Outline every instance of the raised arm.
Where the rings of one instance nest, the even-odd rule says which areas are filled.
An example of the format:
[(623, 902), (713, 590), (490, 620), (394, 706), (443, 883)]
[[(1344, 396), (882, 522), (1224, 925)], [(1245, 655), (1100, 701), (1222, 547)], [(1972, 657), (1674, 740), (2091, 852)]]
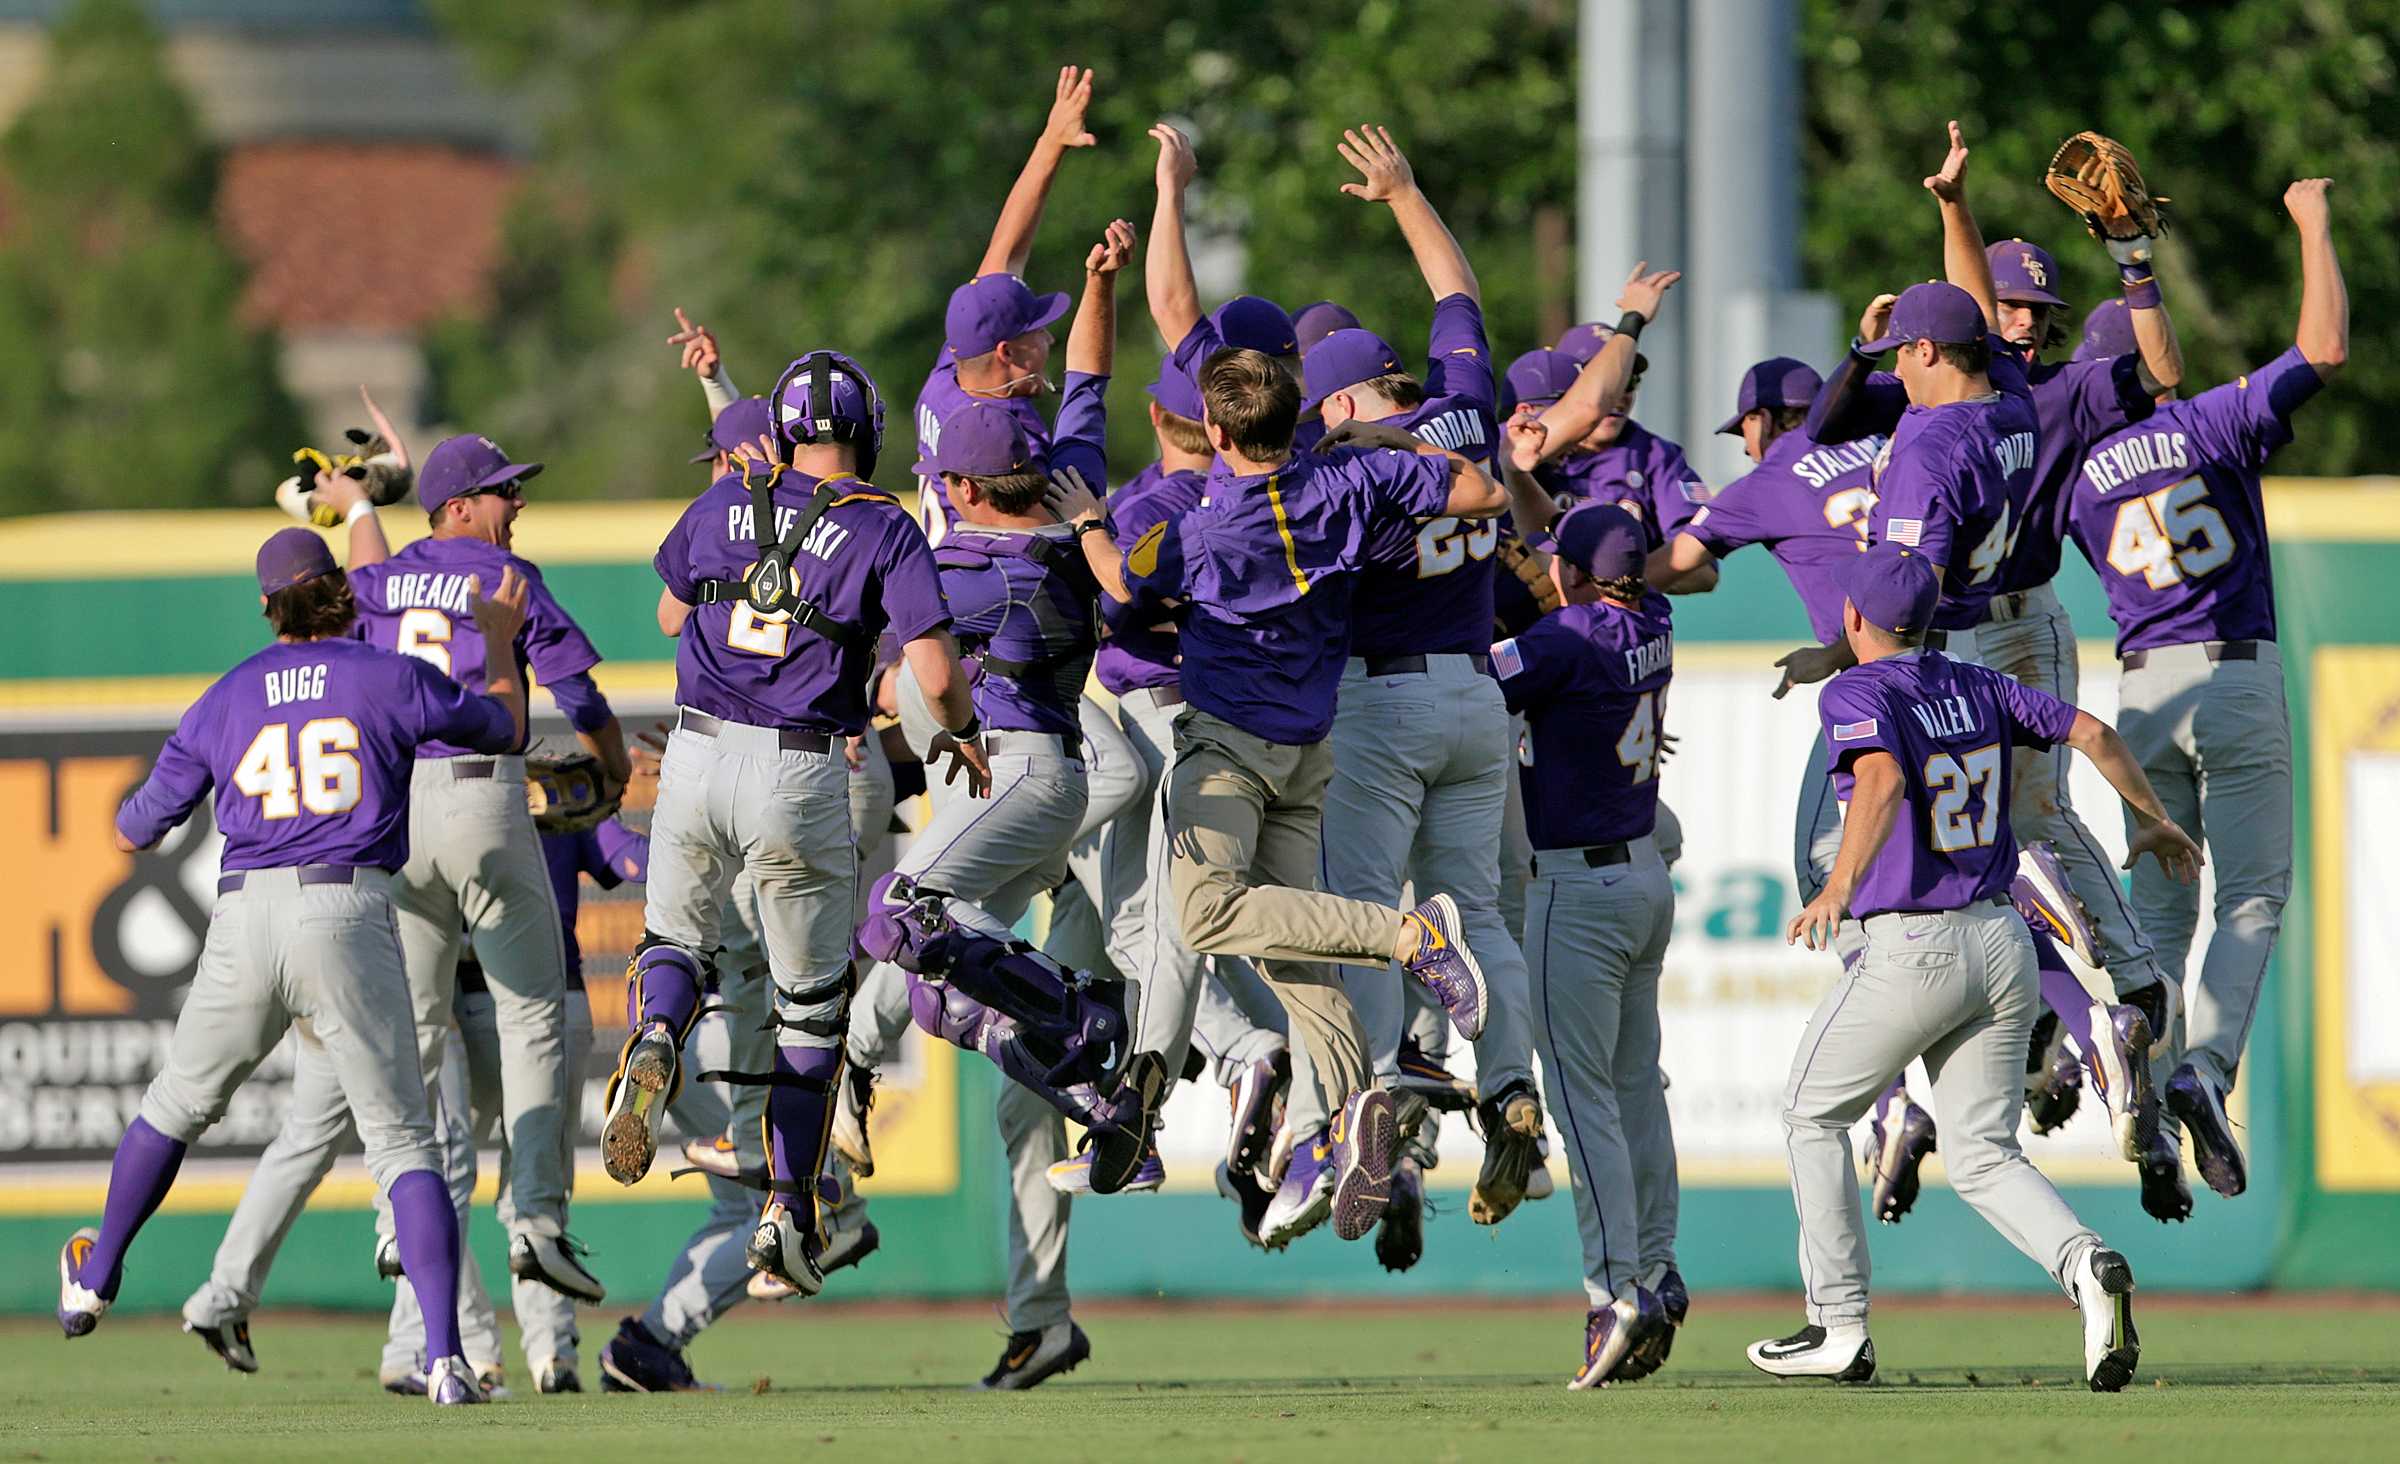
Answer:
[(2321, 379), (2329, 379), (2346, 361), (2349, 336), (2349, 312), (2345, 285), (2330, 229), (2329, 177), (2297, 180), (2285, 191), (2284, 200), (2301, 240), (2302, 294), (2295, 344)]
[[(1570, 449), (1597, 426), (1607, 405), (1619, 397), (1635, 370), (1639, 330), (1656, 317), (1667, 292), (1681, 279), (1680, 271), (1669, 270), (1650, 273), (1646, 261), (1636, 264), (1616, 302), (1622, 313), (1614, 333), (1558, 400), (1536, 418), (1544, 435), (1534, 462), (1519, 454), (1517, 464), (1527, 470)], [(1512, 431), (1512, 444), (1521, 449), (1531, 444), (1533, 438)]]
[(718, 343), (712, 332), (704, 326), (694, 324), (680, 307), (674, 307), (678, 330), (668, 338), (667, 344), (679, 348), (682, 368), (693, 372), (704, 393), (712, 420), (739, 398), (739, 393), (722, 366)]
[(1045, 501), (1060, 520), (1074, 526), (1074, 537), (1104, 596), (1118, 605), (1131, 604), (1132, 595), (1125, 577), (1125, 557), (1106, 528), (1103, 508), (1091, 486), (1078, 470), (1070, 465), (1052, 472), (1050, 487), (1045, 490)]
[(1127, 220), (1112, 220), (1103, 237), (1087, 254), (1085, 287), (1069, 334), (1066, 350), (1066, 370), (1100, 377), (1112, 374), (1116, 329), (1115, 285), (1118, 275), (1129, 261), (1136, 242), (1135, 230)]
[(1716, 556), (1693, 534), (1678, 532), (1665, 544), (1650, 553), (1645, 562), (1644, 578), (1651, 588), (1670, 595), (1712, 592), (1720, 579)]
[(1958, 121), (1949, 122), (1949, 151), (1941, 171), (1922, 180), (1938, 202), (1942, 221), (1945, 277), (1973, 297), (1984, 314), (1988, 327), (1996, 328), (1998, 317), (1996, 292), (1981, 231), (1966, 200), (1965, 172), (1969, 153)]
[(1069, 65), (1060, 69), (1050, 113), (1028, 159), (1008, 194), (976, 274), (1023, 274), (1059, 164), (1068, 149), (1094, 146), (1096, 139), (1085, 127), (1085, 115), (1092, 96), (1092, 72)]
[(1341, 184), (1341, 192), (1363, 200), (1388, 203), (1434, 300), (1462, 294), (1481, 304), (1479, 284), (1466, 255), (1415, 181), (1411, 165), (1382, 126), (1364, 126), (1346, 131), (1337, 147), (1343, 158), (1361, 173), (1362, 182)]
[(1163, 122), (1149, 129), (1149, 135), (1160, 144), (1156, 167), (1157, 198), (1146, 256), (1145, 286), (1149, 311), (1168, 352), (1172, 353), (1201, 317), (1196, 282), (1187, 248), (1185, 208), (1186, 194), (1198, 168), (1190, 142), (1177, 128)]

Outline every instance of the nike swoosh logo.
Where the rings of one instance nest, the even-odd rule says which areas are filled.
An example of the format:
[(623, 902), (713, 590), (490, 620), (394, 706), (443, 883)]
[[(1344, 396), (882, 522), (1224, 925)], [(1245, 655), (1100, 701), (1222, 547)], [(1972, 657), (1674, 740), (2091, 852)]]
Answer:
[(1761, 1347), (1762, 1356), (1775, 1357), (1792, 1356), (1812, 1350), (1822, 1344), (1804, 1343), (1792, 1344), (1774, 1343)]
[(1907, 932), (1904, 939), (1912, 942), (1925, 938), (1933, 933), (1929, 931)]
[(1010, 1356), (1005, 1361), (1005, 1366), (1012, 1369), (1023, 1366), (1035, 1353), (1038, 1349), (1038, 1344), (1025, 1349), (1022, 1353)]

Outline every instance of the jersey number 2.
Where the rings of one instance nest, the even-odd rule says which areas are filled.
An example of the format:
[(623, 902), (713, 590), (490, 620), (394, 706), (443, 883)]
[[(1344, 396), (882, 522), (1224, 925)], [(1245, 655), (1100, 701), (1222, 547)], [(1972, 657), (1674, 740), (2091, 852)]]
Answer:
[(270, 821), (296, 817), (303, 808), (314, 815), (344, 814), (360, 802), (362, 782), (360, 765), (355, 755), (361, 741), (357, 727), (348, 718), (319, 718), (301, 725), (296, 740), (285, 722), (262, 726), (237, 764), (232, 783), (238, 791), (259, 801), (262, 816)]

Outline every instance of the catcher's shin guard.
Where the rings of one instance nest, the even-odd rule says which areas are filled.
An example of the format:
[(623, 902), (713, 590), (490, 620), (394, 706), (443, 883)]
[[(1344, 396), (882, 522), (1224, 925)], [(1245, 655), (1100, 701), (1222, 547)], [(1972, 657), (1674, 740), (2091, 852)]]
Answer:
[(628, 966), (626, 1001), (628, 1027), (636, 1034), (652, 1022), (664, 1022), (673, 1033), (679, 1047), (699, 1016), (705, 978), (700, 960), (692, 952), (645, 931)]
[(1055, 1085), (1049, 1075), (1049, 1066), (1031, 1053), (1017, 1021), (957, 987), (910, 972), (906, 979), (911, 1018), (921, 1030), (959, 1047), (982, 1054), (1005, 1074), (1078, 1123), (1090, 1128), (1100, 1121), (1098, 1090), (1090, 1083)]

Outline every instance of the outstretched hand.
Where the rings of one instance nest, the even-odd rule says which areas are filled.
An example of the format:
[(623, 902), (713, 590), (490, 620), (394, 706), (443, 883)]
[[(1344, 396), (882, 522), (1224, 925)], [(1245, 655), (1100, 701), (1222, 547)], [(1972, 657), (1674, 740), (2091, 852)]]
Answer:
[(1365, 421), (1354, 417), (1347, 419), (1325, 432), (1314, 449), (1322, 453), (1344, 447), (1373, 449), (1386, 448), (1414, 452), (1424, 445), (1423, 439), (1391, 423), (1380, 421)]
[(1363, 181), (1339, 185), (1342, 193), (1368, 201), (1389, 201), (1415, 187), (1412, 167), (1400, 149), (1394, 144), (1386, 127), (1364, 125), (1355, 129), (1346, 129), (1336, 149), (1362, 176)]
[(693, 371), (702, 381), (715, 380), (719, 372), (720, 354), (716, 339), (708, 328), (693, 324), (679, 306), (673, 310), (680, 329), (668, 338), (667, 344), (681, 348), (681, 368)]
[(1181, 193), (1196, 178), (1197, 162), (1191, 141), (1181, 130), (1166, 122), (1161, 122), (1148, 129), (1148, 135), (1158, 143), (1160, 149), (1155, 170), (1157, 187), (1163, 193)]
[(470, 576), (467, 597), (470, 614), (480, 631), (503, 641), (513, 641), (525, 623), (528, 592), (527, 582), (513, 564), (504, 565), (499, 586), (488, 596), (482, 595), (479, 577)]
[(1086, 274), (1112, 275), (1122, 270), (1130, 261), (1137, 242), (1137, 232), (1129, 220), (1115, 219), (1107, 226), (1103, 238), (1087, 253)]
[(1948, 123), (1949, 150), (1942, 168), (1938, 173), (1923, 179), (1923, 186), (1944, 203), (1955, 203), (1963, 199), (1965, 192), (1965, 177), (1969, 151), (1963, 139), (1962, 129), (1955, 119)]
[(1638, 313), (1646, 320), (1655, 320), (1666, 293), (1682, 279), (1680, 270), (1665, 270), (1650, 272), (1646, 261), (1636, 262), (1616, 302), (1620, 311)]
[(990, 796), (991, 780), (988, 760), (980, 737), (961, 742), (947, 731), (937, 731), (929, 743), (927, 764), (931, 766), (946, 761), (945, 786), (955, 784), (963, 771), (967, 779), (967, 791), (971, 797), (980, 799)]
[(2122, 867), (2130, 871), (2145, 853), (2155, 857), (2164, 871), (2180, 884), (2196, 884), (2204, 857), (2201, 848), (2173, 820), (2162, 818), (2144, 825), (2133, 832), (2128, 841), (2128, 853)]
[(1044, 504), (1063, 522), (1074, 522), (1100, 516), (1103, 507), (1077, 468), (1067, 465), (1054, 470), (1044, 491)]
[(1807, 646), (1779, 658), (1774, 664), (1784, 673), (1772, 696), (1779, 700), (1798, 686), (1823, 681), (1840, 669), (1843, 663), (1840, 654), (1835, 648), (1824, 646)]
[(1088, 69), (1069, 65), (1061, 68), (1056, 85), (1053, 103), (1041, 137), (1041, 143), (1063, 149), (1095, 146), (1096, 138), (1086, 127), (1086, 113), (1093, 94), (1093, 73)]

